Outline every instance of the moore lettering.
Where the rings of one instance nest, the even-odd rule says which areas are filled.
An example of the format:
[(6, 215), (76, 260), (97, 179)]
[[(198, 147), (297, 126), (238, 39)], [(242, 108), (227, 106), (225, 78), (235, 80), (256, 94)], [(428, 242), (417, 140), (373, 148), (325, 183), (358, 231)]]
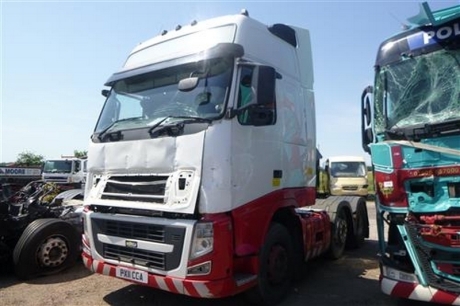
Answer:
[(28, 168), (8, 167), (0, 167), (0, 176), (38, 176), (41, 174), (41, 170), (36, 168)]
[(25, 175), (25, 169), (13, 168), (6, 168), (5, 170), (4, 168), (4, 173), (6, 174), (21, 175)]

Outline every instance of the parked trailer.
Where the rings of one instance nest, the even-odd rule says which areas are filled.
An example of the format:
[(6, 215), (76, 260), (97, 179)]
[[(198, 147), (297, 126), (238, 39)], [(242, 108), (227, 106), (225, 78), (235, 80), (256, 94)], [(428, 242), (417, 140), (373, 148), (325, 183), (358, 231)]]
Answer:
[(88, 151), (88, 174), (84, 205), (83, 263), (92, 271), (175, 293), (205, 298), (218, 298), (245, 292), (251, 300), (263, 304), (276, 304), (289, 292), (291, 281), (304, 261), (325, 254), (337, 259), (342, 255), (346, 246), (359, 246), (368, 235), (367, 203), (362, 197), (331, 197), (320, 202), (316, 201), (316, 181), (319, 162), (316, 147), (313, 71), (309, 30), (282, 24), (267, 26), (253, 19), (245, 11), (240, 15), (226, 16), (190, 24), (162, 34), (137, 46), (129, 56), (122, 70), (112, 75), (105, 84), (111, 88), (102, 92), (107, 98), (92, 136)]
[(459, 102), (460, 78), (460, 5), (432, 12), (427, 3), (422, 3), (420, 14), (407, 20), (412, 24), (407, 30), (384, 41), (379, 47), (375, 67), (375, 86), (366, 88), (362, 96), (362, 132), (364, 150), (371, 154), (375, 182), (381, 274), (380, 283), (383, 292), (393, 296), (442, 304), (460, 305), (460, 106)]

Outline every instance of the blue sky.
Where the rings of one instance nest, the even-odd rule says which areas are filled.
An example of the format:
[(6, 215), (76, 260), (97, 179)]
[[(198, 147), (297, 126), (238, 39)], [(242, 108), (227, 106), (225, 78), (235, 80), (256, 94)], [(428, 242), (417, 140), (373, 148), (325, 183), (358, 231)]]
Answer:
[[(307, 28), (311, 30), (315, 76), (315, 91), (317, 122), (317, 145), (324, 156), (341, 155), (366, 155), (361, 148), (360, 117), (360, 96), (364, 87), (372, 83), (374, 62), (378, 45), (382, 40), (399, 31), (406, 18), (418, 14), (420, 1), (181, 1), (18, 1), (0, 0), (1, 26), (1, 44), (0, 162), (15, 161), (19, 153), (27, 151), (51, 158), (72, 154), (74, 150), (86, 150), (104, 99), (100, 93), (107, 78), (121, 67), (128, 54), (137, 44), (177, 25), (219, 16), (239, 13), (243, 7), (249, 11), (250, 16), (266, 24), (284, 23)], [(428, 1), (433, 10), (460, 4), (458, 1)]]

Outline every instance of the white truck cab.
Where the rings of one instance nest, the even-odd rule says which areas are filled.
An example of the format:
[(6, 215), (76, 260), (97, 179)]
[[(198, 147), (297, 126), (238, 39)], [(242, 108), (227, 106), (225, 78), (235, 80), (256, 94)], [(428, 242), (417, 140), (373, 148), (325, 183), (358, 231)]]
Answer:
[(230, 296), (248, 290), (267, 302), (279, 301), (289, 290), (296, 259), (298, 263), (333, 249), (334, 256), (339, 257), (343, 252), (347, 235), (359, 244), (364, 240), (366, 222), (359, 222), (361, 229), (346, 220), (366, 220), (365, 201), (360, 197), (324, 202), (321, 209), (311, 210), (308, 206), (319, 205), (316, 200), (317, 159), (313, 83), (313, 67), (309, 31), (284, 24), (265, 25), (244, 13), (191, 23), (162, 34), (137, 46), (128, 57), (122, 70), (113, 74), (106, 83), (110, 90), (102, 90), (106, 100), (88, 147), (88, 179), (86, 183), (82, 258), (86, 267), (93, 271), (176, 293), (207, 298)]
[(80, 185), (84, 184), (86, 180), (87, 168), (87, 158), (63, 157), (56, 159), (50, 159), (45, 161), (43, 168), (42, 174), (42, 178), (44, 181), (57, 183), (58, 184), (65, 184)]

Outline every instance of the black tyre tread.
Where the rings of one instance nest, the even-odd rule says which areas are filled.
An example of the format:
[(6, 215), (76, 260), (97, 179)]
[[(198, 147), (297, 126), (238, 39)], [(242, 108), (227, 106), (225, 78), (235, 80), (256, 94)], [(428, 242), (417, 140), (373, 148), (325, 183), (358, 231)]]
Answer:
[[(46, 218), (44, 219), (38, 219), (29, 224), (24, 231), (14, 249), (13, 254), (13, 261), (16, 274), (20, 279), (30, 279), (36, 276), (54, 274), (76, 263), (79, 253), (79, 232), (69, 223), (60, 219)], [(45, 237), (40, 238), (44, 231), (50, 231), (52, 227), (59, 227), (59, 223), (61, 228), (56, 233), (65, 237), (68, 244), (69, 254), (65, 262), (60, 266), (52, 268), (43, 268), (38, 266), (34, 260), (34, 254), (38, 245), (34, 247), (37, 242), (37, 239), (41, 241), (49, 235), (45, 233)]]
[(26, 228), (22, 234), (15, 247), (13, 253), (13, 259), (15, 263), (19, 260), (20, 252), (24, 246), (24, 245), (27, 241), (30, 235), (45, 224), (49, 224), (54, 223), (58, 219), (50, 219), (44, 218), (46, 219), (38, 219), (29, 224)]
[[(354, 233), (352, 242), (351, 246), (354, 248), (359, 248), (364, 244), (366, 236), (366, 230), (367, 224), (366, 220), (367, 216), (365, 207), (363, 205), (359, 205), (357, 208), (356, 213), (356, 230)], [(358, 228), (361, 227), (361, 229)]]
[[(336, 213), (335, 216), (331, 229), (331, 244), (329, 249), (326, 253), (327, 257), (334, 260), (338, 259), (343, 256), (343, 254), (345, 251), (346, 246), (349, 235), (350, 229), (350, 225), (347, 219), (347, 217), (346, 212), (344, 208), (339, 208)], [(347, 225), (347, 238), (345, 242), (344, 242), (342, 246), (339, 246), (335, 245), (334, 238), (336, 227), (337, 222), (340, 218), (341, 219), (345, 221)]]
[[(267, 284), (263, 283), (267, 279), (259, 274), (258, 278), (258, 284), (246, 293), (246, 298), (251, 304), (260, 305), (274, 305), (279, 303), (287, 294), (289, 292), (291, 283), (293, 279), (293, 267), (292, 263), (294, 262), (293, 243), (289, 232), (286, 227), (278, 223), (272, 223), (267, 234), (264, 244), (260, 252), (260, 263), (265, 262), (264, 257), (268, 255), (267, 251), (271, 246), (275, 244), (277, 240), (285, 243), (288, 250), (289, 263), (290, 263), (288, 280), (283, 284), (281, 288), (266, 288)], [(259, 270), (262, 271), (262, 266)]]

